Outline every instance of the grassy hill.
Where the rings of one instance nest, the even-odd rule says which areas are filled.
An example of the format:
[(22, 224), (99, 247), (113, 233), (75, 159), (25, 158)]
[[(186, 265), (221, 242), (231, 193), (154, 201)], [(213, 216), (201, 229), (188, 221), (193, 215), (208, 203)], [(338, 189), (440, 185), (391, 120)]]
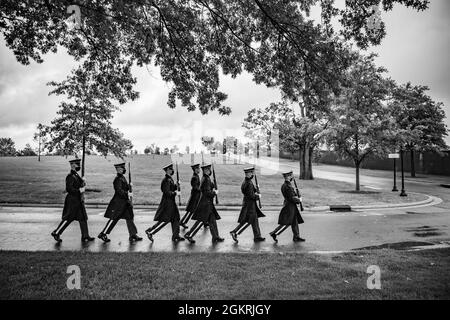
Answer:
[[(37, 157), (0, 157), (0, 203), (63, 203), (65, 195), (65, 178), (70, 169), (67, 158), (58, 156), (41, 157), (41, 162), (37, 162)], [(320, 179), (312, 181), (298, 181), (300, 190), (306, 207), (321, 206), (335, 204), (346, 204), (359, 205), (391, 202), (396, 203), (402, 201), (421, 201), (422, 197), (411, 195), (406, 199), (399, 199), (398, 195), (387, 192), (375, 192), (369, 189), (360, 194), (353, 194), (354, 185), (346, 183)], [(160, 184), (164, 174), (162, 167), (172, 161), (170, 156), (158, 155), (136, 155), (126, 161), (131, 161), (132, 179), (134, 186), (134, 203), (139, 204), (158, 204), (161, 198)], [(108, 203), (114, 193), (112, 183), (116, 174), (113, 164), (121, 161), (114, 157), (88, 156), (86, 160), (86, 172), (87, 186), (86, 203)], [(242, 201), (242, 196), (240, 188), (243, 178), (243, 170), (248, 164), (219, 163), (215, 165), (219, 189), (219, 200), (221, 205), (240, 205)], [(258, 179), (263, 197), (262, 202), (263, 206), (273, 205), (281, 206), (283, 201), (280, 190), (283, 180), (281, 174), (261, 175), (258, 169)], [(190, 193), (190, 180), (192, 173), (189, 163), (179, 164), (179, 169), (182, 192), (182, 204), (186, 204)], [(201, 157), (198, 153), (194, 161), (201, 162)]]

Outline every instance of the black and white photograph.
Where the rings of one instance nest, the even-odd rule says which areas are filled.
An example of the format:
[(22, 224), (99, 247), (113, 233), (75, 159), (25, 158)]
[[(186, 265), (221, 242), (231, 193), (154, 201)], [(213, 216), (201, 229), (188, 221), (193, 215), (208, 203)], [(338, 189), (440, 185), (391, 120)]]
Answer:
[(281, 319), (282, 305), (298, 313), (304, 300), (449, 300), (450, 292), (450, 0), (0, 0), (0, 301), (5, 302), (41, 300), (138, 300), (169, 319)]

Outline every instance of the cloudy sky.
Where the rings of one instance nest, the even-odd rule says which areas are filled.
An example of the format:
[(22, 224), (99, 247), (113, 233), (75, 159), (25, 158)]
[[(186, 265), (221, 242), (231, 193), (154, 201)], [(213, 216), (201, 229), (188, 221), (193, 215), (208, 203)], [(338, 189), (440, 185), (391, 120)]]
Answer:
[[(248, 110), (254, 107), (264, 107), (270, 103), (280, 101), (280, 95), (278, 91), (253, 84), (251, 75), (243, 74), (236, 79), (221, 77), (221, 90), (228, 94), (227, 106), (232, 107), (232, 115), (223, 117), (214, 112), (202, 117), (200, 112), (188, 112), (183, 108), (169, 109), (166, 103), (169, 86), (162, 81), (157, 69), (136, 68), (135, 73), (138, 80), (137, 88), (141, 95), (139, 100), (122, 106), (122, 111), (117, 113), (112, 124), (121, 130), (141, 153), (147, 144), (156, 143), (163, 147), (177, 145), (183, 150), (188, 144), (192, 150), (201, 150), (200, 136), (210, 135), (220, 138), (230, 135), (242, 136), (243, 132), (241, 124)], [(428, 11), (418, 12), (397, 5), (392, 12), (382, 14), (382, 19), (387, 25), (388, 34), (381, 46), (368, 50), (379, 54), (378, 63), (389, 69), (389, 75), (400, 83), (410, 81), (414, 84), (427, 85), (431, 89), (429, 93), (434, 99), (445, 103), (446, 123), (450, 128), (450, 62), (449, 58), (450, 40), (450, 0), (432, 0)], [(54, 80), (62, 80), (75, 65), (72, 58), (63, 52), (47, 55), (43, 64), (32, 63), (29, 67), (19, 64), (12, 53), (5, 45), (4, 40), (0, 38), (0, 137), (11, 137), (16, 143), (16, 148), (23, 148), (26, 143), (35, 144), (31, 139), (38, 123), (48, 124), (55, 116), (60, 98), (48, 95), (49, 89), (45, 83)], [(450, 136), (446, 140), (450, 146)]]

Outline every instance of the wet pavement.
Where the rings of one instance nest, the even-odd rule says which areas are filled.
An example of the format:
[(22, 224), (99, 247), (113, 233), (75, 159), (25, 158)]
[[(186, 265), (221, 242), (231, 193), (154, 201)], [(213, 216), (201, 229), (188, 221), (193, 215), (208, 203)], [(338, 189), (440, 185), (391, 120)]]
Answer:
[[(145, 236), (144, 230), (153, 224), (153, 211), (137, 210), (135, 220), (139, 233), (145, 240), (133, 244), (129, 243), (125, 221), (120, 221), (110, 236), (111, 242), (106, 244), (99, 239), (86, 245), (80, 242), (80, 231), (77, 221), (69, 226), (62, 236), (63, 242), (57, 245), (50, 234), (60, 221), (61, 208), (22, 208), (0, 207), (0, 250), (57, 251), (69, 251), (80, 250), (96, 252), (157, 252), (161, 251), (172, 252), (225, 252), (248, 253), (280, 252), (281, 253), (296, 252), (300, 253), (311, 252), (323, 253), (350, 250), (365, 247), (372, 247), (390, 243), (409, 242), (417, 242), (435, 244), (450, 243), (450, 222), (448, 210), (435, 207), (431, 207), (403, 210), (377, 210), (341, 213), (312, 213), (303, 215), (306, 224), (300, 225), (300, 233), (307, 241), (303, 243), (293, 243), (291, 229), (288, 229), (280, 236), (276, 245), (268, 233), (277, 226), (278, 211), (265, 211), (266, 217), (260, 220), (261, 231), (267, 241), (260, 243), (254, 243), (251, 228), (247, 229), (239, 238), (239, 244), (233, 241), (228, 233), (235, 227), (239, 212), (229, 211), (219, 212), (223, 218), (218, 221), (220, 235), (226, 239), (223, 243), (212, 244), (209, 229), (201, 229), (195, 238), (196, 244), (191, 244), (186, 241), (175, 244), (171, 241), (171, 229), (169, 224), (154, 237), (155, 241), (151, 243)], [(104, 209), (90, 209), (89, 214), (89, 229), (92, 236), (96, 236), (107, 221), (103, 216)]]

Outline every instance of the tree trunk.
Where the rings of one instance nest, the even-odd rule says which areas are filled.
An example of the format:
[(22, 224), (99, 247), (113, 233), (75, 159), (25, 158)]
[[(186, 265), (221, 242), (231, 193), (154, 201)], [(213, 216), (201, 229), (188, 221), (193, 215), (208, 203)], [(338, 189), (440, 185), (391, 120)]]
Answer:
[(267, 156), (270, 157), (271, 157), (271, 132), (269, 129), (267, 132), (266, 144), (267, 142)]
[(360, 191), (360, 174), (359, 176), (360, 170), (360, 163), (357, 161), (355, 161), (356, 173), (356, 191)]
[(40, 158), (41, 152), (41, 129), (39, 132), (39, 138), (38, 142), (39, 140), (38, 153), (38, 162), (40, 162), (41, 156)]
[(313, 180), (312, 167), (312, 156), (314, 148), (312, 147), (307, 143), (308, 144), (301, 145), (300, 148), (299, 152), (300, 172), (299, 179), (304, 180)]
[(416, 177), (415, 166), (414, 155), (414, 151), (411, 147), (410, 153), (411, 165), (411, 177)]
[(360, 181), (359, 172), (360, 167), (359, 150), (359, 139), (358, 134), (355, 134), (355, 146), (356, 158), (354, 161), (356, 169), (356, 191), (360, 191)]

